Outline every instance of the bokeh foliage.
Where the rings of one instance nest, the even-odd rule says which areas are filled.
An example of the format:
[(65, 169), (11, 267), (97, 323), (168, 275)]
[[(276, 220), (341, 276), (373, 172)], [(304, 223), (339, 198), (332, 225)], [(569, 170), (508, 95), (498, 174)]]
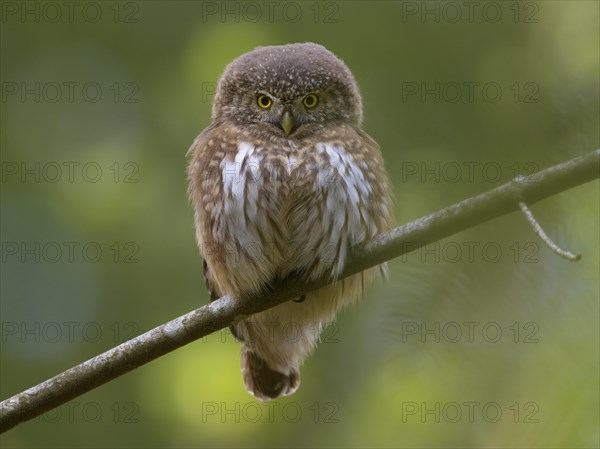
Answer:
[[(599, 147), (599, 3), (582, 1), (493, 2), (503, 15), (495, 22), (492, 9), (475, 8), (472, 21), (462, 3), (460, 20), (444, 2), (349, 1), (345, 2), (275, 2), (272, 18), (265, 3), (257, 2), (261, 17), (243, 2), (142, 1), (121, 3), (99, 2), (102, 17), (95, 23), (82, 15), (83, 1), (71, 20), (65, 15), (53, 24), (43, 2), (2, 2), (0, 143), (3, 167), (76, 163), (74, 183), (64, 173), (58, 182), (6, 174), (1, 183), (2, 245), (79, 242), (72, 263), (65, 254), (56, 262), (11, 255), (3, 245), (1, 296), (2, 341), (0, 397), (6, 398), (143, 331), (208, 302), (194, 236), (192, 211), (186, 199), (185, 152), (198, 132), (209, 123), (213, 87), (227, 62), (256, 46), (311, 41), (323, 44), (347, 62), (362, 88), (366, 130), (380, 143), (394, 187), (399, 224), (508, 181), (518, 171), (546, 167)], [(239, 348), (227, 331), (205, 338), (75, 400), (70, 407), (19, 426), (1, 437), (3, 447), (598, 447), (599, 316), (598, 181), (547, 199), (532, 210), (558, 244), (584, 255), (578, 264), (556, 257), (540, 243), (518, 213), (482, 225), (391, 263), (390, 282), (371, 288), (362, 304), (341, 314), (303, 368), (300, 392), (269, 407), (257, 404), (244, 390), (239, 369)], [(56, 102), (15, 94), (5, 90), (59, 82), (98, 83), (104, 92), (98, 102), (87, 101), (76, 87), (73, 102), (64, 95)], [(99, 262), (85, 261), (80, 248), (93, 241), (104, 250)], [(83, 180), (81, 167), (90, 162), (104, 170), (98, 183)], [(498, 101), (489, 101), (481, 86), (501, 86)], [(503, 416), (495, 423), (493, 409), (482, 416), (483, 405), (497, 403)], [(24, 7), (36, 9), (43, 15), (20, 15)], [(469, 402), (479, 403), (472, 419), (467, 415)], [(464, 416), (454, 422), (457, 403)], [(421, 16), (424, 7), (440, 13)], [(54, 339), (54, 322), (63, 334)], [(471, 102), (466, 86), (475, 85)], [(464, 95), (456, 101), (456, 85)], [(498, 327), (503, 335), (492, 343)]]

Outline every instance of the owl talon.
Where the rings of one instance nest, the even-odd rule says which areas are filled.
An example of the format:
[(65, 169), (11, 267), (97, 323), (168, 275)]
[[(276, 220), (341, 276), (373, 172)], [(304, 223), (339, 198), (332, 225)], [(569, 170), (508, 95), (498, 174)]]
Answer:
[(300, 298), (292, 300), (293, 302), (300, 303), (304, 302), (306, 298), (306, 295), (302, 295)]

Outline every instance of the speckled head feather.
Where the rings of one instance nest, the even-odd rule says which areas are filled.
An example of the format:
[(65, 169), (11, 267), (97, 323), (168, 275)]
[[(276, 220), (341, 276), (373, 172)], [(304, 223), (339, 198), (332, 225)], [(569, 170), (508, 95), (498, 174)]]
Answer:
[(313, 43), (301, 43), (278, 46), (270, 46), (260, 47), (237, 58), (227, 66), (219, 81), (212, 112), (214, 121), (226, 117), (240, 117), (240, 109), (253, 104), (258, 94), (263, 93), (278, 99), (284, 104), (297, 100), (309, 93), (318, 93), (327, 113), (315, 114), (317, 122), (321, 116), (331, 120), (338, 116), (340, 120), (347, 121), (359, 127), (362, 121), (362, 107), (360, 94), (356, 81), (345, 63), (324, 47)]

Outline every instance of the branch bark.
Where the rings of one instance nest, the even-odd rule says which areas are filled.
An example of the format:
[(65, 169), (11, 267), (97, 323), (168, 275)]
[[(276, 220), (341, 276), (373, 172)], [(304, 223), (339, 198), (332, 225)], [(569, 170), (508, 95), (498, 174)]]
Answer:
[[(59, 374), (0, 403), (0, 434), (20, 423), (31, 419), (174, 350), (211, 333), (231, 325), (253, 314), (267, 309), (328, 284), (331, 279), (325, 278), (309, 283), (300, 278), (290, 278), (264, 296), (246, 301), (226, 296), (166, 323)], [(357, 247), (353, 248), (341, 278), (348, 276), (497, 217), (519, 210), (519, 201), (530, 205), (550, 196), (598, 178), (600, 174), (600, 149), (590, 153), (559, 164), (527, 177), (521, 177), (494, 189), (465, 200), (382, 234)]]

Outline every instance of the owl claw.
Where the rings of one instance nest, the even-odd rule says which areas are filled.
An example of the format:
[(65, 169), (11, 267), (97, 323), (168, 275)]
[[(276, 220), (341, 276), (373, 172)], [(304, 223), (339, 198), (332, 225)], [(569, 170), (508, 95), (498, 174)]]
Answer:
[(306, 298), (306, 295), (303, 295), (297, 299), (292, 300), (293, 302), (300, 303), (304, 302)]

